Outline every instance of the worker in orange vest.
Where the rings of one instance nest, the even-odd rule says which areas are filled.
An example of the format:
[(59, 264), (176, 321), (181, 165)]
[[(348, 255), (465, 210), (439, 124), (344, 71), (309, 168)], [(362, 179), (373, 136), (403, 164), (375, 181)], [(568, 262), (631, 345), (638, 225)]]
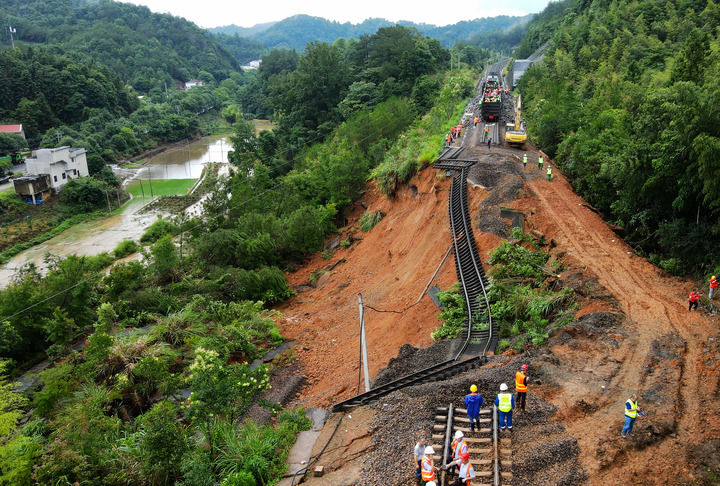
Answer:
[(451, 128), (451, 134), (454, 142), (454, 140), (457, 134), (457, 131), (455, 126), (454, 126), (452, 127)]
[(476, 116), (475, 115), (473, 122), (474, 120), (474, 127), (472, 128), (476, 128), (479, 122), (479, 118)]
[(425, 452), (422, 458), (421, 463), (421, 485), (429, 486), (429, 482), (436, 481), (437, 478), (436, 471), (438, 468), (434, 466), (432, 457), (435, 453), (434, 449), (430, 446), (425, 448)]
[(715, 275), (714, 275), (710, 278), (709, 285), (709, 294), (708, 299), (713, 299), (715, 289), (718, 287), (718, 281)]
[(516, 402), (518, 407), (522, 409), (524, 413), (526, 405), (527, 383), (528, 383), (527, 372), (529, 368), (527, 364), (522, 364), (520, 368), (516, 373), (515, 377), (516, 397)]
[(690, 293), (689, 298), (689, 311), (692, 311), (693, 309), (697, 310), (699, 297), (702, 295), (697, 289), (695, 289)]
[(447, 146), (451, 145), (452, 141), (452, 137), (450, 133), (449, 132), (446, 136), (446, 146)]
[(449, 474), (455, 474), (457, 468), (456, 464), (459, 464), (459, 459), (463, 453), (469, 453), (469, 449), (466, 441), (465, 441), (463, 432), (460, 430), (456, 430), (453, 441), (451, 443), (451, 457), (452, 463), (442, 467), (445, 469), (450, 468)]
[(458, 123), (456, 131), (458, 136), (460, 136), (462, 129), (462, 124), (460, 123)]

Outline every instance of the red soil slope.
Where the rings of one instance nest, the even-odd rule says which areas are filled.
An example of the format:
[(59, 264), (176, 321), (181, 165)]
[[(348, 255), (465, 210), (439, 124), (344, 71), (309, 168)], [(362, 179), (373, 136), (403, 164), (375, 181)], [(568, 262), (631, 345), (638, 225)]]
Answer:
[[(382, 210), (388, 215), (368, 233), (360, 232), (357, 222), (365, 210), (358, 201), (352, 209), (341, 239), (351, 235), (362, 239), (346, 249), (341, 248), (327, 261), (317, 254), (303, 269), (288, 275), (291, 285), (309, 284), (311, 272), (334, 263), (343, 258), (347, 260), (317, 279), (318, 287), (302, 292), (279, 308), (283, 315), (281, 326), (284, 335), (299, 342), (298, 353), (306, 372), (309, 384), (301, 393), (302, 405), (326, 407), (357, 393), (360, 327), (357, 293), (361, 293), (365, 305), (381, 310), (401, 311), (416, 302), (444, 256), (450, 244), (447, 217), (449, 178), (438, 177), (438, 171), (426, 169), (413, 179), (417, 194), (406, 186), (392, 201), (381, 194), (373, 185), (361, 200), (372, 211)], [(429, 333), (439, 325), (437, 317), (439, 310), (426, 295), (420, 302), (401, 314), (367, 310), (365, 316), (370, 376), (374, 377), (398, 351), (404, 343), (423, 348), (433, 343)], [(444, 289), (457, 280), (453, 260), (450, 255), (433, 283)], [(489, 235), (478, 241), (480, 248), (492, 248), (500, 242), (499, 238)], [(482, 198), (481, 189), (469, 192)]]

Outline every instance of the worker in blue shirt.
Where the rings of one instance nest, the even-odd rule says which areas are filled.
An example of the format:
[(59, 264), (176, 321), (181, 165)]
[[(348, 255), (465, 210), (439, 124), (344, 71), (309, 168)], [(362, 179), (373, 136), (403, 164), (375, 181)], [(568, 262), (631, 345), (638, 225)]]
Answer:
[(474, 383), (470, 388), (471, 393), (465, 396), (464, 403), (466, 408), (471, 430), (473, 433), (475, 430), (476, 425), (479, 432), (480, 429), (479, 420), (479, 410), (484, 402), (482, 396), (477, 393), (478, 388)]

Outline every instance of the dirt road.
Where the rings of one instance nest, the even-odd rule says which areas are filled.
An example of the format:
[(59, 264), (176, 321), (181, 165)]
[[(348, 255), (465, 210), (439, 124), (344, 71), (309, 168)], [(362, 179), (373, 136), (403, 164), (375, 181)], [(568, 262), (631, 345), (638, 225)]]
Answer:
[[(561, 410), (581, 399), (594, 401), (596, 410), (588, 414), (568, 415), (566, 425), (573, 436), (577, 437), (582, 451), (581, 460), (590, 477), (590, 484), (606, 485), (625, 477), (635, 484), (679, 484), (676, 478), (694, 479), (686, 475), (684, 459), (693, 446), (720, 435), (720, 429), (716, 423), (719, 407), (711, 395), (718, 390), (717, 365), (712, 363), (709, 346), (714, 343), (717, 335), (717, 318), (712, 319), (702, 313), (688, 313), (686, 298), (693, 284), (687, 280), (671, 277), (635, 254), (572, 189), (566, 179), (556, 170), (554, 181), (548, 181), (539, 174), (540, 169), (528, 167), (528, 171), (539, 173), (526, 179), (531, 193), (516, 204), (516, 208), (533, 213), (528, 220), (532, 225), (557, 242), (558, 249), (597, 278), (600, 283), (616, 297), (622, 311), (628, 318), (628, 335), (617, 350), (608, 352), (617, 367), (605, 378), (604, 390), (596, 388), (592, 369), (570, 376), (561, 393), (551, 399)], [(646, 432), (658, 437), (624, 440), (620, 438), (624, 402), (635, 389), (641, 398), (640, 405), (648, 410), (650, 417), (636, 424), (636, 436), (646, 424)], [(658, 347), (674, 348), (677, 359), (657, 361)], [(654, 401), (652, 385), (664, 386), (660, 397)], [(656, 418), (664, 425), (659, 429), (653, 422)], [(658, 364), (667, 362), (665, 366), (660, 370)], [(531, 161), (538, 156), (532, 151)], [(643, 404), (643, 395), (650, 400)]]

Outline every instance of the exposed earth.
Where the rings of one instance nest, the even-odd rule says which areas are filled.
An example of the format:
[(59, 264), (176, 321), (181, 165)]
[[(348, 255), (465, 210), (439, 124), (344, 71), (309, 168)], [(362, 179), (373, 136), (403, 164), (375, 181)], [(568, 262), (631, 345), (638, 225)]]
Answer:
[[(469, 131), (463, 144), (480, 159), (469, 179), (469, 200), (477, 244), (483, 258), (510, 233), (511, 219), (500, 216), (503, 208), (522, 213), (524, 230), (543, 236), (553, 257), (561, 259), (569, 269), (554, 278), (559, 286), (572, 287), (580, 302), (575, 322), (552, 332), (548, 345), (516, 357), (510, 352), (492, 359), (489, 365), (446, 382), (418, 386), (393, 393), (378, 403), (329, 418), (314, 453), (326, 443), (339, 419), (344, 420), (318, 463), (326, 467), (324, 478), (307, 478), (306, 484), (332, 485), (371, 484), (403, 485), (415, 483), (411, 452), (417, 435), (430, 431), (435, 406), (461, 401), (469, 383), (477, 383), (486, 401), (493, 399), (500, 381), (511, 382), (516, 367), (526, 361), (532, 368), (528, 412), (519, 416), (513, 440), (514, 484), (640, 484), (719, 484), (720, 470), (718, 411), (720, 335), (718, 315), (707, 307), (689, 314), (686, 299), (694, 282), (670, 276), (636, 254), (571, 187), (557, 168), (552, 182), (535, 165), (539, 153), (528, 146), (528, 168), (523, 170), (520, 150), (479, 145), (479, 131)], [(373, 184), (350, 211), (347, 224), (331, 247), (346, 239), (353, 244), (314, 256), (308, 264), (287, 276), (299, 294), (281, 306), (283, 335), (297, 341), (298, 372), (307, 378), (292, 405), (326, 408), (359, 392), (359, 318), (357, 294), (362, 293), (365, 306), (398, 313), (365, 311), (370, 376), (382, 379), (421, 369), (448, 356), (446, 343), (433, 344), (430, 334), (439, 324), (438, 309), (427, 295), (417, 301), (450, 245), (447, 217), (449, 178), (441, 171), (425, 168), (391, 200), (381, 194)], [(621, 438), (624, 402), (634, 390), (649, 417), (637, 421), (633, 437)], [(366, 209), (386, 212), (386, 217), (367, 234), (359, 230), (358, 221)], [(432, 283), (445, 289), (458, 279), (450, 256)]]

